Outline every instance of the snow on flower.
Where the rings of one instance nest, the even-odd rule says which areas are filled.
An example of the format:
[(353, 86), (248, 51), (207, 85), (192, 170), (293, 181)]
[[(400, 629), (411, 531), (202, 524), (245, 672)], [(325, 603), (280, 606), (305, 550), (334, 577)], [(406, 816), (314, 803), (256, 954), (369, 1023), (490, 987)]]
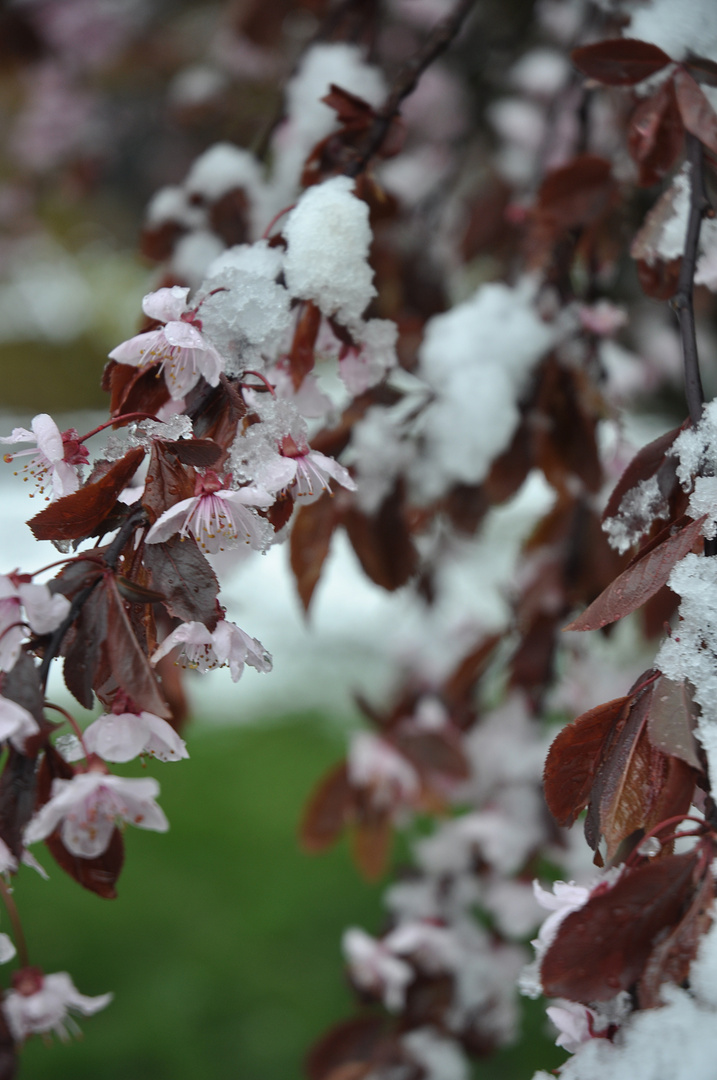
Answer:
[(122, 363), (137, 366), (160, 362), (172, 399), (182, 399), (203, 376), (211, 386), (216, 386), (225, 363), (215, 347), (202, 332), (202, 323), (198, 315), (198, 308), (187, 308), (189, 289), (173, 286), (146, 295), (141, 303), (146, 316), (166, 325), (156, 329), (137, 335), (121, 344), (109, 353), (110, 358)]
[(111, 1002), (113, 995), (109, 993), (92, 997), (79, 993), (68, 973), (62, 972), (45, 975), (39, 968), (25, 968), (13, 973), (13, 989), (7, 992), (2, 1003), (2, 1008), (12, 1035), (16, 1042), (21, 1042), (34, 1033), (54, 1032), (65, 1042), (69, 1037), (69, 1031), (78, 1032), (77, 1025), (68, 1014), (69, 1010), (89, 1016), (104, 1008)]
[(23, 623), (27, 622), (32, 630), (39, 635), (49, 633), (58, 627), (69, 611), (70, 603), (62, 594), (52, 594), (46, 585), (31, 583), (28, 576), (16, 573), (9, 575), (0, 575), (0, 671), (11, 671), (18, 658), (22, 642), (26, 634)]
[(53, 419), (47, 414), (39, 414), (31, 421), (31, 429), (15, 428), (10, 436), (0, 437), (0, 443), (9, 444), (24, 442), (35, 442), (36, 449), (30, 448), (4, 454), (4, 460), (9, 463), (20, 457), (29, 456), (29, 461), (23, 466), (24, 478), (33, 477), (41, 494), (50, 488), (50, 499), (55, 500), (79, 490), (81, 467), (88, 462), (89, 456), (87, 449), (78, 442), (78, 432), (73, 428), (61, 433)]
[(160, 832), (168, 831), (169, 825), (163, 812), (154, 800), (159, 793), (159, 783), (153, 778), (136, 779), (110, 775), (96, 769), (85, 773), (79, 773), (69, 780), (57, 778), (53, 780), (50, 799), (31, 819), (25, 831), (24, 842), (28, 845), (46, 838), (60, 825), (62, 842), (71, 853), (82, 858), (95, 858), (106, 850), (116, 824), (125, 821), (142, 828)]
[(151, 661), (155, 664), (177, 646), (181, 646), (180, 663), (203, 673), (216, 667), (229, 666), (233, 682), (237, 682), (241, 676), (245, 663), (262, 672), (270, 672), (272, 667), (271, 657), (258, 640), (249, 636), (235, 624), (227, 620), (220, 620), (215, 630), (210, 632), (201, 622), (191, 622), (182, 624), (169, 634), (153, 654)]
[(168, 722), (147, 711), (134, 712), (128, 711), (102, 715), (85, 730), (83, 737), (86, 749), (107, 761), (118, 763), (127, 762), (142, 754), (148, 754), (166, 762), (189, 757), (185, 743)]
[(166, 510), (157, 520), (147, 534), (146, 543), (162, 543), (177, 532), (182, 537), (191, 534), (206, 552), (216, 553), (243, 540), (257, 550), (261, 550), (267, 545), (271, 532), (269, 524), (256, 514), (255, 507), (268, 508), (275, 500), (262, 486), (251, 485), (235, 490), (228, 489), (214, 471), (208, 470), (204, 476), (198, 476), (193, 497), (183, 500)]

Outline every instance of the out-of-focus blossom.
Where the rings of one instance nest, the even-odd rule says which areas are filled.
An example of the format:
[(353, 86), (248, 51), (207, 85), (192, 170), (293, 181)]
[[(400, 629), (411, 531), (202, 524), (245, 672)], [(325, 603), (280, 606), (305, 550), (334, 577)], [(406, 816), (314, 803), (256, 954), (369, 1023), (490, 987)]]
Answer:
[(361, 731), (353, 735), (348, 756), (348, 775), (352, 784), (370, 791), (371, 799), (375, 806), (384, 809), (394, 805), (414, 802), (419, 793), (421, 786), (419, 775), (408, 760), (383, 739), (369, 732)]
[(13, 974), (13, 989), (7, 992), (1, 1004), (12, 1035), (17, 1042), (21, 1042), (34, 1033), (54, 1032), (64, 1041), (68, 1040), (70, 1031), (77, 1033), (79, 1029), (68, 1013), (72, 1010), (88, 1017), (106, 1007), (114, 997), (111, 993), (90, 997), (79, 993), (68, 973), (62, 972), (45, 975), (40, 969), (27, 967)]
[(28, 737), (35, 734), (39, 731), (39, 726), (30, 712), (18, 703), (4, 697), (0, 696), (0, 741), (9, 740), (18, 751), (23, 752), (25, 747), (25, 742)]
[(52, 594), (45, 584), (32, 584), (27, 576), (15, 573), (11, 575), (0, 575), (0, 671), (10, 671), (17, 661), (22, 642), (26, 635), (24, 622), (37, 634), (49, 633), (58, 627), (69, 611), (69, 600), (60, 594)]

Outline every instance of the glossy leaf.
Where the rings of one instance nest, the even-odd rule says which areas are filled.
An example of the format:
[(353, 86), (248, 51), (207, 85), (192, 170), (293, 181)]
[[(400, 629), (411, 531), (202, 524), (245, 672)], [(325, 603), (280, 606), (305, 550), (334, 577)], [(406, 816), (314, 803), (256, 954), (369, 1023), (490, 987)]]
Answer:
[(624, 873), (612, 889), (591, 896), (582, 908), (569, 914), (560, 925), (555, 939), (547, 951), (541, 966), (541, 981), (546, 995), (586, 1003), (609, 1000), (622, 990), (627, 990), (641, 977), (659, 935), (671, 932), (692, 900), (694, 891), (694, 876), (699, 856), (692, 852), (681, 855), (671, 855)]
[(566, 826), (572, 825), (580, 812), (587, 806), (596, 774), (605, 752), (606, 744), (619, 722), (625, 719), (631, 698), (627, 696), (610, 701), (587, 712), (563, 728), (551, 745), (546, 761), (544, 773), (544, 793), (549, 810), (559, 825)]
[(654, 686), (648, 726), (649, 738), (653, 745), (665, 753), (679, 758), (698, 771), (702, 768), (698, 754), (698, 748), (694, 734), (699, 712), (694, 700), (691, 687), (685, 681), (675, 682), (662, 674)]
[(599, 629), (622, 618), (636, 610), (666, 584), (676, 563), (691, 552), (700, 536), (704, 517), (684, 527), (644, 555), (639, 554), (631, 565), (611, 583), (583, 613), (564, 628), (565, 630), (582, 631)]
[(109, 579), (106, 586), (107, 600), (107, 657), (112, 676), (120, 687), (128, 694), (139, 708), (168, 720), (171, 714), (160, 692), (157, 677), (144, 651), (140, 646), (130, 624), (125, 608), (114, 581)]
[(108, 611), (106, 589), (98, 584), (84, 603), (66, 640), (63, 673), (66, 687), (85, 709), (94, 708), (94, 689), (105, 681), (109, 673), (107, 655)]
[(155, 440), (152, 445), (150, 459), (142, 497), (142, 502), (152, 525), (162, 513), (177, 503), (194, 495), (196, 474), (184, 466), (175, 454), (166, 448), (167, 444)]
[(215, 630), (218, 619), (217, 596), (219, 592), (219, 584), (215, 573), (193, 537), (181, 538), (175, 535), (166, 542), (146, 545), (144, 551), (144, 563), (148, 573), (150, 588), (162, 595), (164, 604), (169, 614), (186, 622), (199, 621), (211, 631)]
[(76, 492), (59, 499), (44, 509), (28, 522), (37, 540), (76, 540), (97, 534), (98, 529), (113, 511), (119, 495), (129, 484), (144, 456), (144, 449), (137, 447), (131, 450), (112, 466), (102, 479), (94, 483), (86, 485)]
[(653, 75), (672, 62), (669, 56), (654, 44), (630, 38), (617, 38), (602, 41), (575, 49), (571, 54), (571, 58), (576, 67), (585, 75), (607, 85), (620, 86), (634, 85)]
[(60, 868), (86, 889), (105, 899), (113, 899), (117, 897), (116, 883), (121, 872), (124, 861), (124, 844), (121, 832), (116, 827), (112, 833), (107, 849), (99, 856), (91, 858), (80, 857), (69, 851), (62, 841), (59, 828), (46, 838), (45, 844)]

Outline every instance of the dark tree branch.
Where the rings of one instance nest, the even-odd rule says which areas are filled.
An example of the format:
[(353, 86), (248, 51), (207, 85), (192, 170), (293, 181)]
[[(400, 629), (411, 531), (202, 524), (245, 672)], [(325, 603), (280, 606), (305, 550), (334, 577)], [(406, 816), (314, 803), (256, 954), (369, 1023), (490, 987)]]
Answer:
[(686, 136), (687, 156), (690, 166), (690, 210), (684, 251), (676, 292), (672, 304), (677, 315), (682, 343), (685, 378), (685, 391), (690, 418), (694, 426), (701, 420), (704, 401), (697, 348), (693, 297), (694, 293), (694, 281), (702, 219), (710, 205), (705, 188), (703, 168), (703, 147), (699, 139), (688, 132)]
[(404, 99), (412, 93), (425, 70), (447, 49), (459, 32), (470, 11), (476, 5), (476, 0), (460, 0), (452, 14), (437, 24), (424, 44), (399, 72), (388, 98), (377, 114), (364, 143), (356, 157), (344, 170), (346, 176), (356, 177), (365, 169), (371, 159), (380, 149)]

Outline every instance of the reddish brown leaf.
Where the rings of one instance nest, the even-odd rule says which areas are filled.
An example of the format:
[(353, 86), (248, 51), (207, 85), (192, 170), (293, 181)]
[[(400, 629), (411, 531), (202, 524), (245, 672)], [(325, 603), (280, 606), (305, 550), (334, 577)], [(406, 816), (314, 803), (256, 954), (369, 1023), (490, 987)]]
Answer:
[(112, 899), (117, 897), (116, 884), (124, 862), (124, 845), (122, 836), (119, 830), (115, 827), (107, 849), (101, 855), (93, 858), (82, 858), (69, 851), (62, 841), (59, 829), (55, 831), (44, 840), (50, 852), (60, 868), (86, 889), (93, 892), (102, 898)]
[(691, 905), (675, 929), (663, 939), (658, 939), (646, 965), (637, 987), (638, 1002), (641, 1009), (660, 1007), (663, 1003), (660, 990), (664, 983), (681, 985), (688, 976), (690, 966), (696, 955), (702, 940), (712, 922), (711, 910), (715, 892), (714, 875), (709, 871), (704, 874), (702, 882), (695, 895)]
[(43, 712), (44, 696), (40, 683), (39, 670), (37, 665), (29, 653), (22, 650), (11, 670), (0, 675), (0, 692), (4, 698), (10, 699), (20, 705), (33, 715), (38, 724), (42, 725), (44, 716)]
[(448, 677), (442, 688), (442, 696), (451, 712), (453, 721), (456, 722), (455, 714), (468, 704), (472, 713), (474, 691), (478, 681), (492, 657), (500, 639), (500, 635), (493, 635), (483, 640), (463, 657)]
[(678, 107), (686, 129), (697, 138), (713, 153), (717, 154), (717, 115), (703, 92), (693, 77), (683, 69), (679, 69), (675, 75), (675, 84)]
[(619, 38), (606, 40), (575, 49), (571, 54), (571, 58), (576, 67), (585, 75), (605, 84), (618, 86), (635, 85), (659, 71), (672, 62), (669, 56), (659, 48), (651, 43), (629, 38)]
[(698, 771), (701, 767), (694, 731), (699, 713), (694, 701), (691, 688), (685, 681), (675, 682), (662, 675), (656, 682), (653, 690), (648, 729), (648, 733), (651, 743), (666, 754), (679, 758)]
[(704, 517), (687, 525), (674, 535), (669, 537), (643, 557), (639, 555), (627, 569), (615, 579), (583, 613), (564, 628), (565, 630), (582, 631), (598, 629), (622, 618), (634, 611), (666, 584), (674, 565), (692, 550), (701, 533)]
[(0, 779), (0, 836), (10, 849), (16, 858), (20, 858), (23, 847), (22, 838), (25, 827), (35, 811), (37, 775), (36, 762), (34, 758), (21, 754), (10, 744), (7, 757)]
[(366, 812), (362, 813), (353, 833), (351, 846), (354, 860), (363, 877), (370, 881), (376, 880), (384, 874), (388, 866), (392, 837), (392, 827), (389, 812), (369, 807)]
[(447, 729), (434, 731), (418, 730), (403, 730), (399, 728), (391, 738), (398, 751), (402, 754), (421, 772), (435, 772), (459, 780), (469, 778), (470, 768), (458, 732)]
[(651, 186), (657, 183), (669, 172), (682, 152), (684, 141), (684, 128), (677, 103), (674, 81), (670, 79), (659, 88), (657, 92), (639, 104), (630, 118), (628, 133), (628, 150), (639, 167), (639, 181), (642, 186)]
[(85, 709), (94, 708), (93, 688), (103, 683), (109, 674), (106, 640), (107, 636), (107, 598), (105, 589), (99, 584), (84, 602), (67, 640), (64, 653), (63, 677), (67, 688)]
[(314, 351), (321, 321), (321, 313), (319, 308), (309, 300), (304, 305), (296, 327), (289, 357), (289, 366), (293, 382), (296, 389), (300, 387), (305, 377), (314, 367)]
[(717, 63), (705, 57), (692, 57), (683, 62), (685, 67), (694, 77), (700, 83), (711, 86), (717, 87)]
[(614, 862), (624, 842), (634, 835), (648, 832), (670, 817), (687, 813), (694, 793), (695, 771), (679, 759), (664, 754), (651, 743), (646, 729), (654, 690), (654, 683), (635, 698), (627, 720), (611, 744), (608, 756), (601, 765), (599, 781), (592, 796), (598, 806), (599, 829), (606, 842), (606, 861)]
[(539, 191), (536, 206), (539, 216), (562, 228), (573, 228), (590, 224), (603, 214), (610, 204), (615, 189), (611, 174), (611, 163), (607, 160), (588, 153), (575, 158), (568, 164), (549, 172)]
[(112, 467), (98, 482), (86, 485), (78, 491), (53, 502), (28, 522), (37, 540), (74, 540), (93, 535), (114, 509), (118, 496), (130, 482), (144, 456), (144, 449), (137, 447), (131, 450)]
[(291, 566), (296, 582), (298, 592), (305, 612), (307, 612), (325, 560), (329, 551), (331, 538), (338, 521), (338, 516), (335, 500), (326, 494), (314, 503), (301, 507), (296, 516), (291, 534), (290, 544)]
[(603, 758), (607, 743), (620, 719), (624, 720), (631, 697), (627, 696), (610, 701), (585, 713), (564, 728), (552, 743), (546, 761), (544, 773), (544, 794), (549, 809), (558, 824), (562, 826), (572, 825), (578, 815), (587, 805), (598, 768)]
[(536, 411), (541, 420), (533, 434), (535, 459), (533, 463), (542, 469), (548, 482), (559, 491), (569, 491), (576, 476), (581, 479), (589, 491), (596, 492), (602, 485), (602, 472), (596, 440), (597, 421), (594, 412), (594, 403), (587, 400), (590, 391), (583, 374), (580, 370), (566, 367), (551, 356), (542, 367), (540, 387), (536, 403)]
[(638, 259), (636, 265), (639, 282), (644, 294), (653, 299), (664, 301), (671, 299), (677, 291), (680, 269), (682, 261), (680, 257), (667, 261), (658, 258), (651, 261), (644, 259)]
[(109, 413), (113, 417), (128, 413), (141, 412), (153, 415), (170, 399), (169, 390), (157, 364), (142, 369), (110, 360), (106, 366), (103, 375), (102, 387), (111, 393)]
[(699, 857), (696, 852), (680, 855), (670, 855), (623, 874), (612, 889), (590, 897), (585, 906), (565, 917), (541, 964), (541, 979), (545, 994), (551, 997), (564, 997), (587, 1004), (612, 998), (620, 991), (629, 989), (642, 975), (658, 936), (670, 932), (692, 900), (695, 887), (694, 876)]
[(340, 1066), (362, 1064), (366, 1066), (372, 1061), (375, 1049), (383, 1037), (387, 1024), (385, 1016), (372, 1014), (358, 1017), (342, 1022), (331, 1028), (309, 1052), (306, 1061), (306, 1071), (310, 1080), (327, 1080)]
[[(195, 487), (195, 474), (181, 463), (176, 455), (167, 449), (167, 444), (155, 440), (152, 445), (150, 459), (142, 499), (143, 504), (152, 525), (163, 512), (177, 503), (193, 496)], [(210, 440), (198, 440), (203, 443)]]
[(344, 516), (344, 522), (348, 536), (366, 574), (377, 584), (390, 591), (396, 590), (406, 583), (418, 569), (419, 558), (404, 517), (403, 508), (403, 489), (400, 482), (384, 501), (375, 515), (369, 516), (352, 506)]
[(208, 468), (216, 464), (223, 452), (222, 448), (211, 439), (200, 439), (181, 439), (174, 441), (164, 441), (162, 445), (168, 453), (172, 454), (180, 463), (198, 468)]
[(348, 779), (346, 763), (342, 762), (324, 778), (311, 796), (304, 813), (300, 828), (300, 837), (303, 847), (310, 852), (319, 852), (325, 850), (338, 840), (348, 822), (353, 819), (354, 805), (354, 793)]
[(218, 619), (217, 599), (219, 584), (211, 565), (202, 553), (193, 537), (182, 538), (175, 536), (166, 542), (144, 545), (144, 564), (148, 572), (150, 587), (162, 594), (164, 604), (169, 614), (186, 622), (199, 621), (211, 631), (215, 630)]
[(209, 221), (212, 231), (222, 239), (227, 247), (242, 244), (247, 242), (249, 230), (249, 203), (246, 193), (243, 188), (236, 187), (226, 192), (212, 204), (209, 210)]
[(613, 517), (618, 513), (624, 495), (643, 481), (647, 480), (656, 474), (664, 462), (670, 448), (677, 437), (683, 429), (682, 425), (667, 432), (641, 448), (632, 459), (624, 471), (611, 494), (603, 514), (603, 520)]
[(167, 705), (160, 692), (157, 677), (147, 657), (139, 644), (130, 624), (125, 608), (114, 581), (108, 577), (105, 587), (107, 598), (107, 637), (106, 652), (112, 676), (120, 687), (131, 697), (138, 707), (166, 719), (171, 715)]

